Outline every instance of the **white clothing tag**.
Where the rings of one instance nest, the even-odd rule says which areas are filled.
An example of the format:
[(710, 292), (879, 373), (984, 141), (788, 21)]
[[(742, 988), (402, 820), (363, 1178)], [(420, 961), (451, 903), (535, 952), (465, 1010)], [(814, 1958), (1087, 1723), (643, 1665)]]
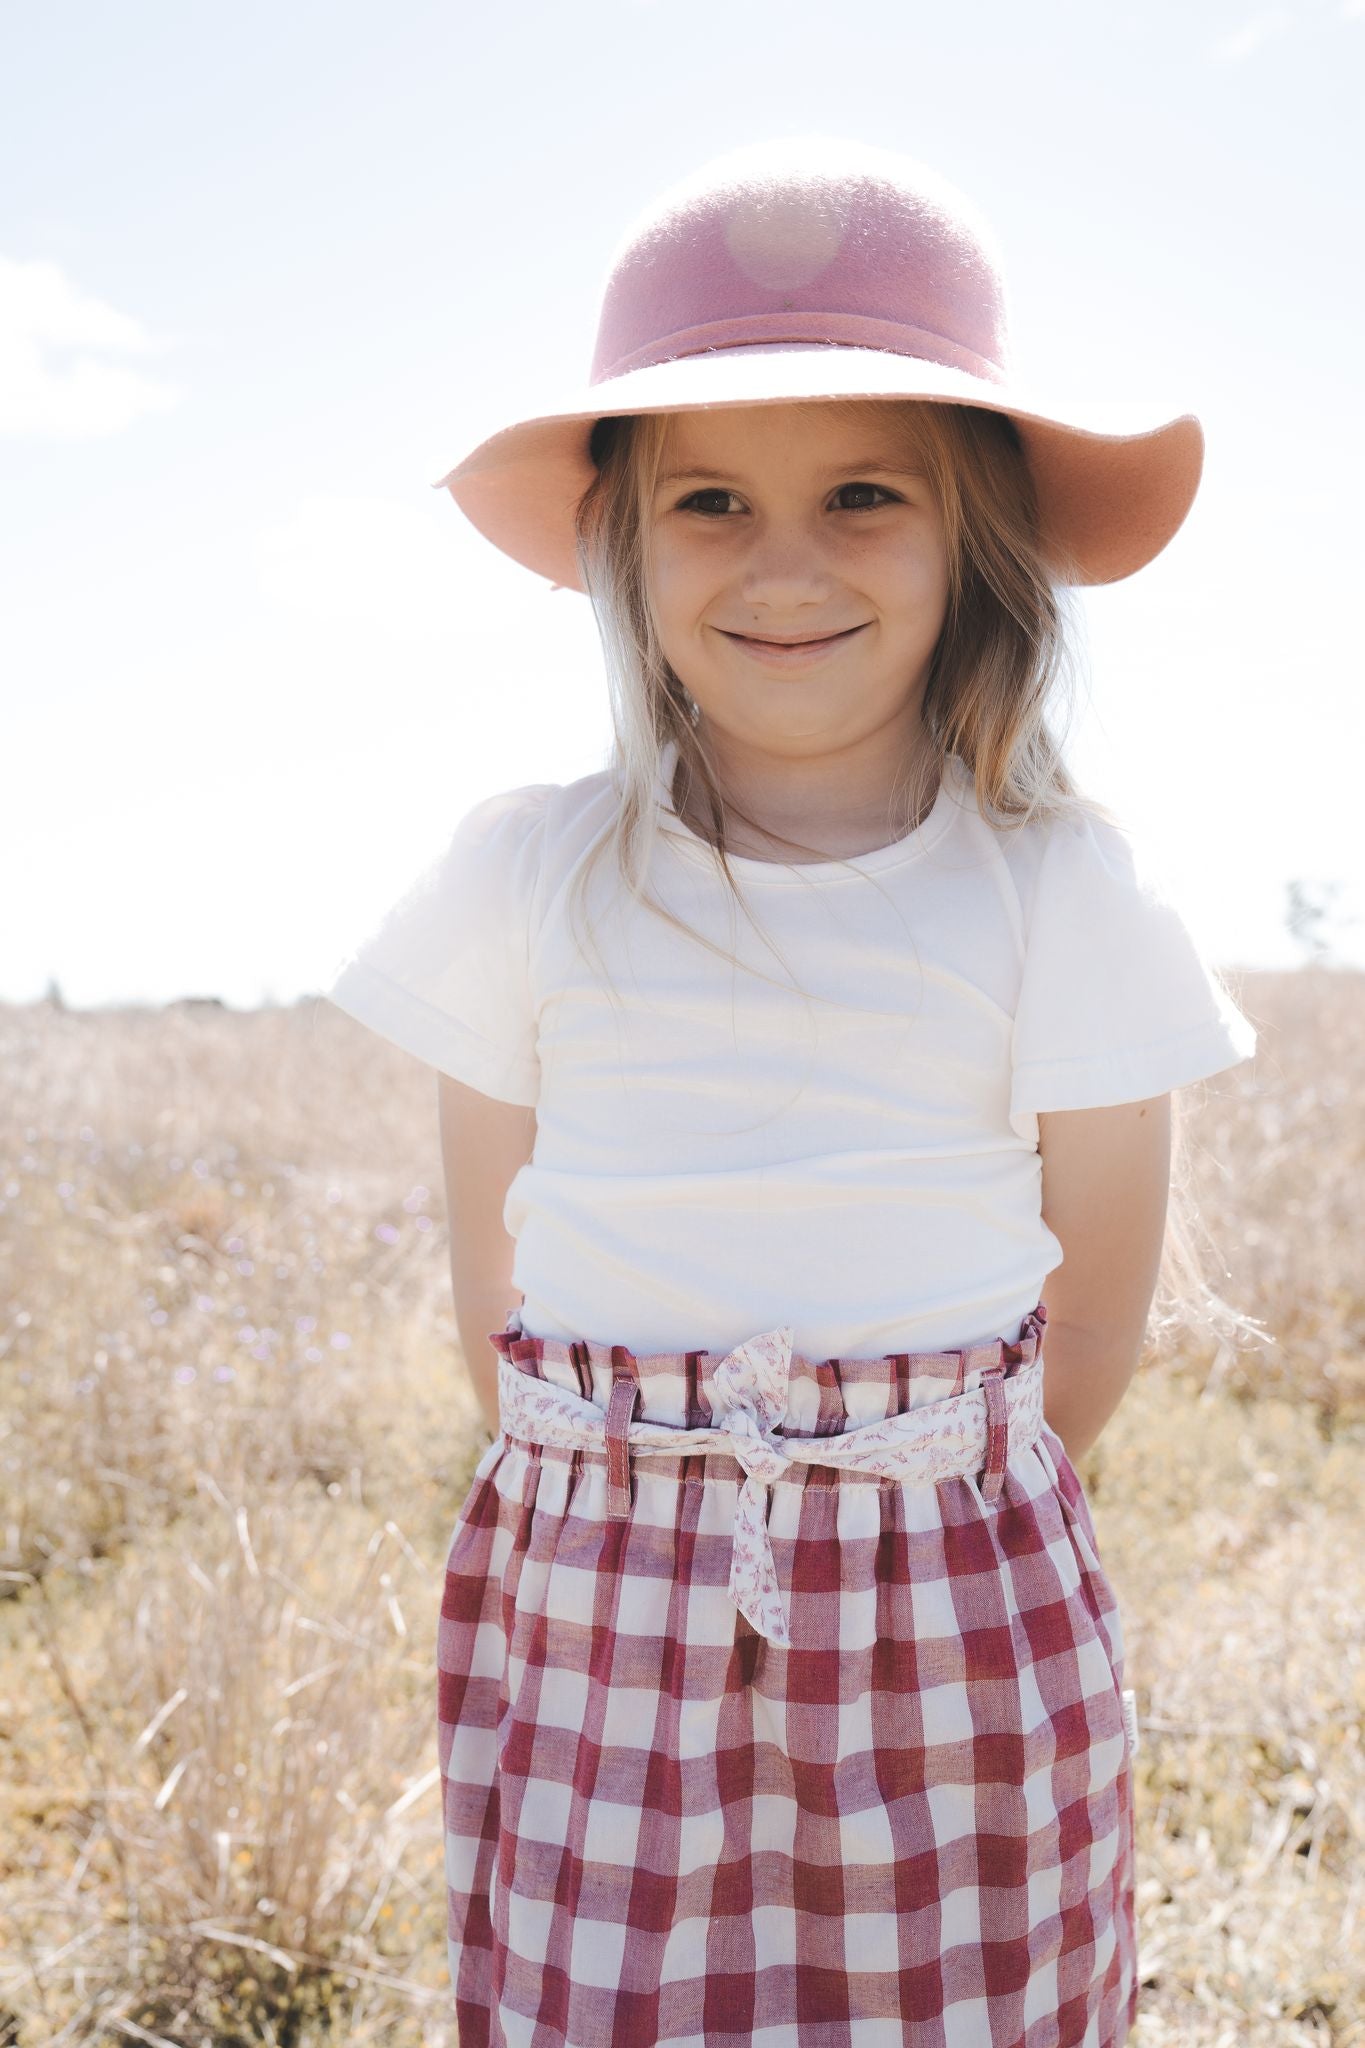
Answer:
[(1138, 1753), (1140, 1744), (1135, 1690), (1124, 1689), (1122, 1693), (1123, 1708), (1129, 1755), (1130, 1759)]

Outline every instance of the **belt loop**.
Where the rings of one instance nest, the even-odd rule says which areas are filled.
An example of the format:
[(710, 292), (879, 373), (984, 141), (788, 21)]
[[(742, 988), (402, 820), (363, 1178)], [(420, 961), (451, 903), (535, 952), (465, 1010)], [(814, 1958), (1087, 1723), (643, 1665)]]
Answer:
[(1004, 1365), (1001, 1363), (984, 1369), (981, 1384), (986, 1397), (987, 1438), (985, 1463), (982, 1474), (982, 1495), (987, 1500), (996, 1500), (1001, 1490), (1009, 1453), (1009, 1411), (1004, 1385)]
[(625, 1519), (629, 1515), (631, 1503), (630, 1463), (627, 1433), (639, 1392), (639, 1383), (623, 1346), (612, 1346), (613, 1382), (606, 1415), (607, 1487), (607, 1518), (611, 1520)]

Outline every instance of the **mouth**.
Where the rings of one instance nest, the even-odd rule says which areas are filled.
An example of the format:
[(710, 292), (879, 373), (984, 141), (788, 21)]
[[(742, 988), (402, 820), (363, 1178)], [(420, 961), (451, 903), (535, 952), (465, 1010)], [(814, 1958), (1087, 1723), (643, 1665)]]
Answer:
[(789, 663), (816, 658), (822, 652), (836, 647), (864, 629), (862, 624), (835, 633), (799, 639), (771, 639), (719, 630), (739, 647), (759, 657)]

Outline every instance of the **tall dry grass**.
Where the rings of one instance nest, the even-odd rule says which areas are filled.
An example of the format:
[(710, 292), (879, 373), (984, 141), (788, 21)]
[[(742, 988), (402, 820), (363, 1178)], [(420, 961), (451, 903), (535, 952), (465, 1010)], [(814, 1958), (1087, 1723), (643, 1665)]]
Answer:
[[(0, 1538), (8, 1599), (0, 1600), (0, 2044), (145, 2041), (190, 2044), (455, 2043), (445, 1976), (439, 1792), (435, 1769), (434, 1638), (445, 1543), (487, 1435), (461, 1371), (450, 1301), (432, 1075), (324, 1005), (243, 1015), (206, 1008), (73, 1015), (44, 1005), (0, 1010)], [(1143, 1737), (1136, 1763), (1142, 2011), (1136, 2044), (1363, 2043), (1365, 1813), (1362, 1484), (1365, 1479), (1365, 1282), (1358, 1262), (1365, 984), (1358, 974), (1247, 975), (1241, 999), (1262, 1032), (1258, 1060), (1191, 1092), (1193, 1160), (1206, 1228), (1229, 1269), (1223, 1290), (1277, 1340), (1230, 1355), (1209, 1344), (1151, 1355), (1083, 1471), (1121, 1606)]]

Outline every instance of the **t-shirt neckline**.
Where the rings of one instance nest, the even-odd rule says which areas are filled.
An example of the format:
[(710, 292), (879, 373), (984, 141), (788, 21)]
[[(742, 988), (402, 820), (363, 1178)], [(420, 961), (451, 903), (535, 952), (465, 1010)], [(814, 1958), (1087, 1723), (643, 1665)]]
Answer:
[[(955, 783), (961, 772), (961, 762), (952, 754), (945, 760), (938, 790), (928, 813), (907, 834), (878, 848), (839, 859), (786, 863), (730, 853), (726, 856), (733, 871), (758, 883), (791, 883), (795, 881), (849, 879), (858, 874), (874, 874), (919, 857), (937, 843), (949, 826), (956, 795)], [(715, 863), (714, 849), (676, 813), (671, 792), (678, 754), (677, 742), (671, 739), (664, 744), (654, 790), (661, 813), (661, 826), (672, 844), (689, 853)]]

